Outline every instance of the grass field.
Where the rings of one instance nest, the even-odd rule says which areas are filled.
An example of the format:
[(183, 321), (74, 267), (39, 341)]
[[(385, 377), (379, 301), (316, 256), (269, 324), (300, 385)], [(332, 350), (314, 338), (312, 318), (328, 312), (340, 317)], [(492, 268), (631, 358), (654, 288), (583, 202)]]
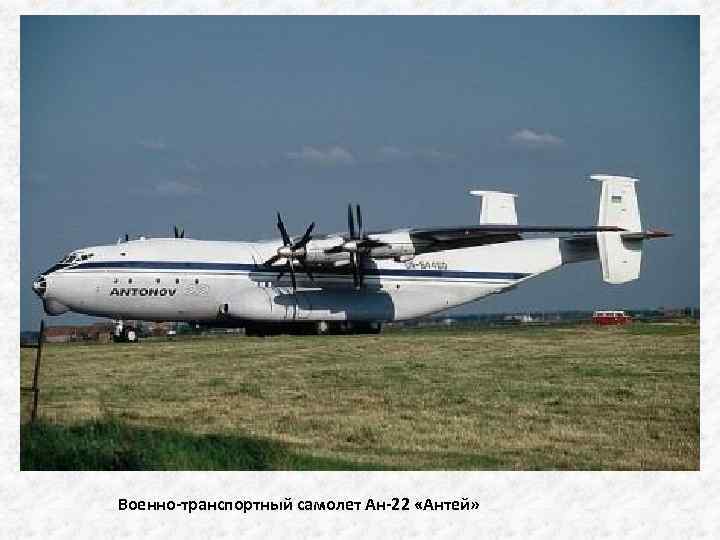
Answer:
[[(472, 328), (397, 330), (378, 336), (311, 336), (260, 338), (228, 337), (147, 342), (134, 345), (46, 345), (41, 368), (40, 420), (33, 426), (21, 425), (21, 469), (623, 469), (668, 469), (695, 470), (699, 468), (699, 328), (696, 324), (652, 325), (637, 323), (625, 328), (600, 328), (588, 326), (490, 329)], [(30, 385), (34, 351), (26, 348), (21, 353), (21, 385)]]

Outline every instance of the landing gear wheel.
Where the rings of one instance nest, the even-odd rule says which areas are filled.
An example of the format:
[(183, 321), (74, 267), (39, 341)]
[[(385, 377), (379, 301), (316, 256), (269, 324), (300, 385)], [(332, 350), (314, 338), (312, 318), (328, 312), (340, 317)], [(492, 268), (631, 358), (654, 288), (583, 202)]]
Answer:
[(245, 326), (245, 333), (246, 337), (265, 337), (265, 333), (260, 325), (250, 324)]
[(126, 340), (129, 343), (136, 343), (138, 342), (138, 338), (137, 333), (134, 328), (130, 327), (128, 327), (124, 332)]
[(330, 333), (330, 326), (328, 322), (326, 321), (318, 321), (316, 324), (316, 334), (319, 335), (326, 335)]
[(136, 343), (139, 341), (138, 334), (135, 328), (130, 326), (124, 326), (119, 332), (113, 335), (113, 341), (117, 343)]
[(365, 323), (356, 323), (353, 327), (353, 333), (360, 334), (380, 334), (382, 330), (382, 323), (378, 322), (367, 322)]

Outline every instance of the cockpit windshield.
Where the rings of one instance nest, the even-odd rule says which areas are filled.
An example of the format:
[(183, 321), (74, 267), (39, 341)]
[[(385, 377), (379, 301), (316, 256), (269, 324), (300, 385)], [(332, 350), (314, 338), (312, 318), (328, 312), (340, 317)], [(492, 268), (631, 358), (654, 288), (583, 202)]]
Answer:
[(77, 264), (90, 258), (95, 254), (91, 253), (84, 253), (72, 252), (62, 258), (61, 260), (46, 271), (42, 274), (48, 274), (57, 270), (65, 268)]
[(77, 262), (84, 261), (92, 257), (93, 257), (94, 253), (85, 253), (71, 252), (71, 253), (62, 258), (59, 264), (69, 265), (79, 263)]
[(79, 259), (76, 253), (71, 253), (63, 257), (59, 263), (60, 264), (71, 264), (77, 260), (75, 259)]

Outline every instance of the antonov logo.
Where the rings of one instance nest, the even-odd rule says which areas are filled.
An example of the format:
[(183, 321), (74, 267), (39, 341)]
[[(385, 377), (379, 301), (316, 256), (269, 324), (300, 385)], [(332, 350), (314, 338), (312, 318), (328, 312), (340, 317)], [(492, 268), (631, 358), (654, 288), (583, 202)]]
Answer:
[(177, 289), (159, 288), (139, 288), (135, 287), (131, 288), (121, 288), (113, 287), (110, 292), (110, 296), (174, 296)]

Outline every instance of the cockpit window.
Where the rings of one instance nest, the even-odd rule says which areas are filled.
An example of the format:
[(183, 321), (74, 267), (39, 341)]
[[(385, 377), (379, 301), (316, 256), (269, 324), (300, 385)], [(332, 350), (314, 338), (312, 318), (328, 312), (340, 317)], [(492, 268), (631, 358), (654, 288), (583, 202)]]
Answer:
[(61, 259), (61, 260), (46, 271), (42, 274), (48, 274), (53, 272), (57, 270), (63, 269), (91, 258), (94, 256), (94, 253), (80, 253), (72, 252)]
[(89, 253), (80, 254), (73, 252), (64, 257), (59, 264), (69, 265), (72, 264), (89, 259), (95, 254)]

